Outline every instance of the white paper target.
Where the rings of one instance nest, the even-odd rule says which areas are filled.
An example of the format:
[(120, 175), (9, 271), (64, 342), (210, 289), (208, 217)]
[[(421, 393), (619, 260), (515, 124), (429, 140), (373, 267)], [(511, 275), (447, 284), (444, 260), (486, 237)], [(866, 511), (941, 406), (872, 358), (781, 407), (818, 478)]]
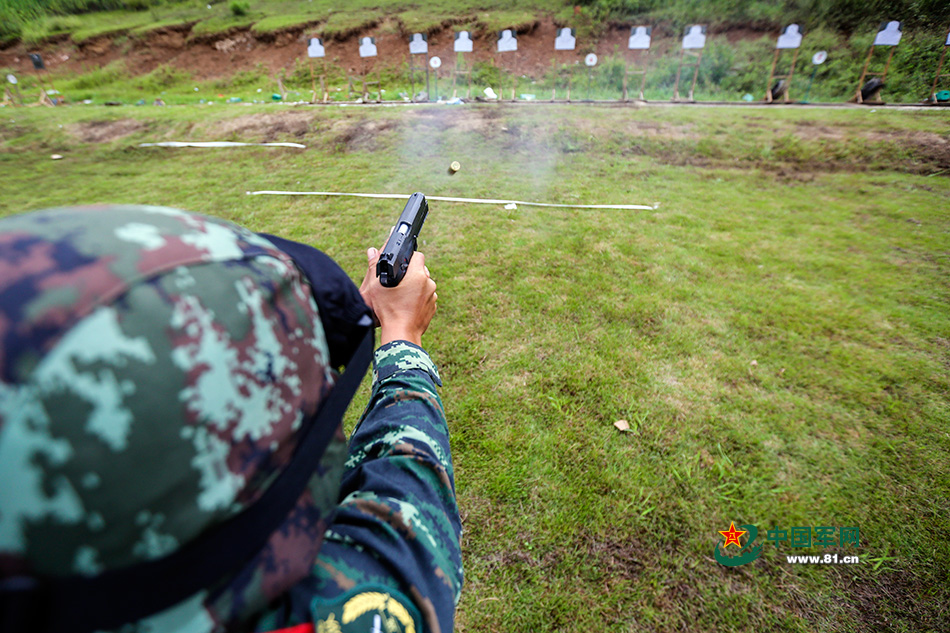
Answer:
[(950, 46), (950, 32), (948, 32), (947, 39), (945, 44), (946, 46)]
[(325, 57), (325, 49), (321, 39), (319, 38), (312, 38), (308, 40), (308, 46), (307, 50), (309, 58), (320, 58)]
[(589, 53), (585, 58), (585, 66), (592, 67), (596, 65), (598, 60), (597, 55), (593, 53)]
[(647, 50), (651, 47), (652, 27), (642, 26), (636, 26), (631, 28), (631, 34), (628, 40), (628, 49), (635, 50)]
[(706, 39), (706, 26), (700, 25), (692, 25), (687, 29), (683, 39), (683, 43), (682, 48), (687, 49), (700, 49), (704, 48)]
[(14, 75), (10, 74), (9, 73), (6, 77), (7, 81), (11, 84), (16, 85), (18, 84), (18, 80)]
[(455, 34), (454, 52), (473, 52), (473, 41), (469, 31), (460, 31)]
[(517, 51), (517, 38), (515, 33), (510, 29), (505, 29), (499, 33), (497, 44), (497, 52), (512, 52)]
[(424, 54), (428, 53), (427, 35), (420, 33), (413, 33), (409, 46), (410, 50), (410, 54)]
[(360, 39), (359, 54), (361, 58), (373, 57), (377, 57), (377, 50), (375, 38), (369, 37), (364, 37)]
[(886, 23), (882, 23), (874, 41), (874, 46), (895, 46), (899, 44), (902, 36), (901, 26), (899, 21), (890, 21)]
[(575, 30), (571, 28), (560, 28), (555, 41), (555, 50), (575, 50), (576, 44), (576, 37)]
[(819, 65), (825, 62), (827, 58), (827, 51), (818, 51), (813, 55), (812, 60), (813, 65)]
[(781, 35), (779, 36), (776, 47), (778, 49), (796, 49), (801, 46), (803, 35), (798, 24), (791, 24), (786, 26)]
[(436, 57), (432, 57), (429, 61), (429, 64), (431, 68), (436, 69), (440, 68), (442, 63), (440, 58), (438, 56), (434, 56)]

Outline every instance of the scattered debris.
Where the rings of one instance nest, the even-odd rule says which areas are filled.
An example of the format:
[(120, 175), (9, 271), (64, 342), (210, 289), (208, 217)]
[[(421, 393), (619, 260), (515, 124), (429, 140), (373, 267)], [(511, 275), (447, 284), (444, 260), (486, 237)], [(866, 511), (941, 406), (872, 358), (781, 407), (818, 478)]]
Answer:
[(141, 143), (138, 147), (162, 147), (181, 148), (185, 147), (208, 148), (224, 148), (254, 146), (275, 147), (288, 147), (305, 149), (306, 145), (297, 143), (283, 142), (257, 143), (231, 142), (160, 142), (158, 143)]

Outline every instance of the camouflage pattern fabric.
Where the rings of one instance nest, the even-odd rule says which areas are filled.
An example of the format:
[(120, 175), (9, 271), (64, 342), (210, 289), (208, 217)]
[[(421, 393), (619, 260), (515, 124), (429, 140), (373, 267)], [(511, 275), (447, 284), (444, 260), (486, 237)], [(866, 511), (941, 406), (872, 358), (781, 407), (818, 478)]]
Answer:
[[(303, 420), (312, 414), (333, 383), (325, 337), (310, 287), (289, 257), (266, 240), (227, 222), (171, 209), (154, 207), (106, 207), (51, 210), (0, 219), (0, 578), (16, 575), (88, 575), (164, 556), (253, 503), (287, 463), (296, 446)], [(259, 554), (233, 576), (171, 608), (122, 631), (209, 631), (246, 625), (295, 582), (311, 573), (337, 492), (347, 445), (339, 430), (293, 511)]]
[[(265, 239), (223, 221), (162, 207), (110, 207), (52, 210), (0, 219), (0, 576), (90, 574), (167, 555), (208, 528), (228, 519), (259, 497), (294, 452), (302, 419), (311, 415), (333, 384), (325, 337), (310, 289), (291, 259)], [(262, 551), (233, 576), (171, 608), (120, 629), (124, 633), (201, 633), (313, 623), (319, 631), (351, 630), (367, 623), (381, 631), (451, 631), (462, 581), (459, 521), (445, 414), (435, 387), (442, 383), (427, 353), (410, 343), (396, 342), (376, 350), (371, 399), (348, 447), (340, 427), (299, 502)], [(328, 525), (331, 509), (339, 503), (336, 518)]]
[(437, 371), (426, 352), (409, 342), (397, 341), (378, 348), (374, 360), (374, 381), (370, 401), (352, 437), (342, 485), (342, 501), (310, 577), (298, 583), (258, 625), (258, 630), (269, 630), (312, 621), (318, 633), (354, 631), (410, 631), (451, 632), (463, 579), (460, 549), (461, 524), (455, 500), (454, 480), (445, 413), (435, 387), (442, 384)]

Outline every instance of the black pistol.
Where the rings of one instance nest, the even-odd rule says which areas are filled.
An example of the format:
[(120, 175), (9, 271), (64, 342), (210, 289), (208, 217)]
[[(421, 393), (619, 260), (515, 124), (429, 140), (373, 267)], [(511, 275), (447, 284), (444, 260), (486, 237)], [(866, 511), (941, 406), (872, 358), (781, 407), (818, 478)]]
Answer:
[(384, 287), (396, 287), (404, 277), (413, 254), (417, 246), (417, 239), (428, 213), (428, 205), (424, 194), (417, 192), (411, 195), (394, 229), (378, 259), (376, 274)]

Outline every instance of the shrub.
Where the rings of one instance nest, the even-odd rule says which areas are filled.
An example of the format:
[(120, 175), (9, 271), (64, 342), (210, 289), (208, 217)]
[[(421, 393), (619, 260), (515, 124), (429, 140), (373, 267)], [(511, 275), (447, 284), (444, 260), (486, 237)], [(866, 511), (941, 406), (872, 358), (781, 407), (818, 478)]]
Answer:
[(233, 16), (242, 17), (248, 15), (250, 10), (250, 6), (248, 2), (239, 0), (232, 0), (229, 6), (231, 12)]
[(64, 90), (86, 90), (99, 88), (128, 79), (128, 74), (122, 61), (117, 61), (101, 68), (96, 69), (81, 75), (70, 82), (66, 82)]
[(133, 85), (140, 90), (148, 92), (156, 92), (173, 87), (177, 85), (189, 82), (191, 78), (191, 74), (185, 71), (179, 70), (166, 65), (158, 67), (149, 74), (137, 77), (133, 82)]

